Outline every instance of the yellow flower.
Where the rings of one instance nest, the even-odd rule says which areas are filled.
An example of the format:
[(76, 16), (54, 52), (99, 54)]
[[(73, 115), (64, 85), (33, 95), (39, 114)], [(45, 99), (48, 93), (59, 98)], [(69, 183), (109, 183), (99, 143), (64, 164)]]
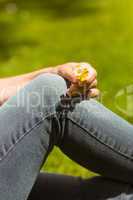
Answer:
[(82, 82), (86, 81), (87, 78), (89, 74), (89, 67), (83, 64), (79, 65), (77, 65), (75, 73), (76, 76), (79, 81)]

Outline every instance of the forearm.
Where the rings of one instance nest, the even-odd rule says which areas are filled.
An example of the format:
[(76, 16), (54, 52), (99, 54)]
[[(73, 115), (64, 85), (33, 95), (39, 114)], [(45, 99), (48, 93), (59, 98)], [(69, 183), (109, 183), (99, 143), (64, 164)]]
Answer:
[(44, 73), (52, 73), (57, 74), (57, 67), (47, 67), (49, 68), (44, 68), (33, 72), (29, 73), (19, 76), (21, 78), (27, 80), (31, 80), (38, 76), (39, 75), (43, 74)]
[(0, 79), (0, 87), (1, 85), (5, 86), (4, 85), (6, 86), (11, 84), (11, 86), (13, 82), (13, 84), (17, 83), (15, 84), (20, 84), (20, 83), (29, 81), (33, 79), (39, 75), (43, 74), (44, 73), (55, 73), (56, 75), (57, 71), (57, 68), (55, 67), (49, 67), (47, 68), (46, 68), (32, 72), (25, 74), (20, 75), (11, 77), (3, 78)]
[(55, 73), (56, 75), (57, 71), (57, 68), (55, 67), (50, 67), (48, 68), (47, 68), (36, 71), (29, 73), (16, 76), (11, 77), (3, 78), (0, 79), (0, 104), (3, 104), (8, 98), (16, 93), (19, 89), (23, 87), (27, 84), (32, 80), (38, 76), (44, 73)]
[(69, 89), (70, 95), (73, 94), (73, 89), (75, 94), (84, 92), (84, 84), (80, 81), (75, 72), (76, 69), (77, 71), (77, 66), (81, 65), (82, 67), (86, 67), (88, 72), (87, 76), (84, 81), (85, 85), (87, 86), (88, 90), (86, 90), (86, 95), (90, 97), (95, 97), (99, 95), (99, 92), (97, 88), (97, 73), (96, 71), (90, 64), (86, 63), (64, 63), (66, 64), (59, 65), (55, 67), (52, 67), (46, 68), (36, 71), (18, 76), (11, 77), (5, 78), (0, 79), (0, 104), (2, 104), (12, 96), (20, 89), (32, 80), (38, 76), (44, 73), (50, 73), (57, 74), (61, 76), (66, 80), (70, 82), (71, 84)]

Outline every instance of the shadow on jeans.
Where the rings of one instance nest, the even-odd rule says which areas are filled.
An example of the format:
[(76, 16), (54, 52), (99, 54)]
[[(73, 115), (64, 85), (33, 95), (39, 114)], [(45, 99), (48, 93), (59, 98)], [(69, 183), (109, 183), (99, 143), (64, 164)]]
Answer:
[(53, 174), (45, 173), (41, 173), (38, 177), (38, 178), (33, 188), (28, 200), (45, 200), (43, 199), (50, 200), (132, 200), (133, 198), (133, 189), (130, 185), (123, 183), (115, 181), (100, 177), (96, 177), (89, 179), (82, 179), (78, 177), (74, 177), (70, 176)]

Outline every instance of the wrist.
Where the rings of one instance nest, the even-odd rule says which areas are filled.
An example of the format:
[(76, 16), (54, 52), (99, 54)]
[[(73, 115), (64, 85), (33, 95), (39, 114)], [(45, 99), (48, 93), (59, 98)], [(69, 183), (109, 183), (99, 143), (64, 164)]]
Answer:
[(48, 71), (51, 73), (56, 74), (58, 74), (58, 66), (54, 67), (50, 67)]

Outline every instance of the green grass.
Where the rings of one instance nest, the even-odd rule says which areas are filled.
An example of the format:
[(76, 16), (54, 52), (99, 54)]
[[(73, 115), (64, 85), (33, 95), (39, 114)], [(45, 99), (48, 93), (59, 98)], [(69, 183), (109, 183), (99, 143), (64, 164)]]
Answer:
[[(131, 122), (133, 122), (133, 115), (129, 116), (119, 111), (115, 105), (116, 104), (115, 97), (119, 90), (133, 83), (133, 41), (132, 37), (133, 33), (133, 4), (132, 0), (107, 0), (84, 0), (68, 6), (57, 4), (52, 7), (48, 6), (41, 7), (41, 4), (36, 8), (34, 4), (30, 5), (25, 4), (17, 4), (17, 10), (10, 4), (11, 5), (3, 3), (9, 1), (3, 0), (0, 4), (1, 5), (0, 16), (0, 72), (1, 76), (14, 75), (27, 72), (41, 68), (43, 66), (50, 66), (70, 61), (86, 61), (92, 63), (98, 71), (99, 75), (99, 86), (103, 93), (102, 103)], [(93, 175), (91, 173), (71, 161), (66, 157), (57, 149), (55, 149), (48, 159), (45, 166), (45, 170), (62, 173), (78, 175), (85, 177)], [(119, 105), (119, 106), (125, 108), (127, 97), (124, 95), (116, 99)], [(133, 114), (133, 99), (130, 98), (130, 107)], [(12, 12), (10, 8), (10, 7), (13, 7)]]

